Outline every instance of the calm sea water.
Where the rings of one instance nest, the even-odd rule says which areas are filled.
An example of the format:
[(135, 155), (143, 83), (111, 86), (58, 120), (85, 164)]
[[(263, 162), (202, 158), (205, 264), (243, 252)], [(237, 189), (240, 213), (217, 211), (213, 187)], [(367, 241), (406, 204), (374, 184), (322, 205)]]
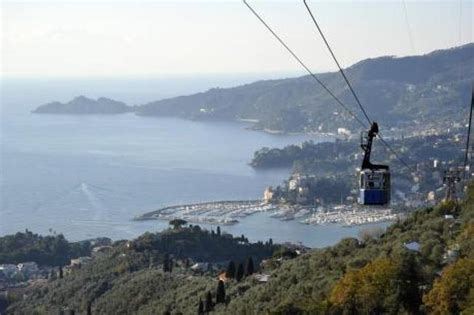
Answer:
[[(134, 238), (146, 231), (157, 231), (167, 227), (167, 222), (157, 221), (131, 222), (133, 216), (168, 205), (218, 200), (260, 199), (266, 186), (278, 184), (289, 176), (289, 170), (256, 171), (247, 165), (254, 151), (264, 146), (279, 147), (309, 139), (317, 141), (328, 140), (306, 136), (280, 136), (245, 130), (246, 124), (222, 122), (198, 122), (167, 118), (138, 117), (132, 114), (101, 116), (36, 115), (29, 112), (39, 104), (53, 100), (65, 101), (80, 94), (92, 97), (107, 96), (135, 104), (183, 93), (189, 93), (217, 85), (218, 78), (206, 77), (147, 81), (137, 80), (87, 80), (40, 81), (30, 80), (2, 82), (0, 207), (0, 235), (10, 234), (27, 228), (37, 233), (48, 233), (52, 229), (72, 240), (77, 240), (105, 235), (114, 239)], [(282, 222), (264, 213), (244, 218), (239, 224), (223, 228), (236, 235), (245, 234), (250, 240), (300, 241), (309, 246), (318, 247), (333, 244), (343, 237), (356, 235), (361, 227), (343, 228), (336, 226), (308, 226), (293, 222)], [(228, 80), (227, 85), (240, 83), (238, 79)]]

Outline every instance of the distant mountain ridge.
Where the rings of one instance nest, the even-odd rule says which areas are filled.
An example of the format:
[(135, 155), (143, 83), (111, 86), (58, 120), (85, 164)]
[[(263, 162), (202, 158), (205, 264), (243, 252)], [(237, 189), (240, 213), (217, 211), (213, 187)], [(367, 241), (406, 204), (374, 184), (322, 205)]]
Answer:
[[(111, 106), (88, 104), (84, 105), (76, 99), (67, 104), (51, 103), (39, 107), (35, 112), (64, 113), (78, 114), (87, 113), (109, 113), (133, 111), (140, 116), (167, 116), (201, 120), (245, 120), (258, 121), (254, 128), (288, 132), (334, 132), (338, 127), (359, 128), (355, 121), (309, 76), (292, 78), (259, 81), (231, 88), (212, 88), (205, 92), (159, 100), (135, 107), (129, 107), (124, 104)], [(386, 127), (394, 127), (418, 125), (438, 125), (442, 122), (448, 124), (463, 119), (467, 110), (474, 78), (474, 42), (462, 46), (436, 51), (420, 56), (399, 57), (387, 56), (363, 60), (349, 67), (345, 70), (361, 101), (367, 110), (371, 118), (381, 123)], [(360, 118), (364, 118), (339, 72), (317, 74), (318, 78)]]
[(102, 97), (96, 100), (88, 98), (84, 96), (79, 96), (66, 103), (54, 102), (48, 103), (40, 106), (33, 111), (35, 113), (67, 114), (113, 114), (129, 112), (133, 111), (133, 108), (126, 105), (125, 103)]
[[(359, 97), (373, 119), (392, 126), (417, 120), (460, 119), (461, 109), (467, 105), (471, 91), (471, 83), (474, 77), (474, 42), (460, 47), (435, 51), (425, 55), (396, 58), (391, 56), (362, 60), (345, 70)], [(336, 127), (356, 125), (350, 118), (320, 86), (316, 85), (309, 75), (295, 78), (261, 81), (232, 88), (222, 89), (217, 88), (201, 93), (156, 101), (139, 107), (136, 114), (151, 116), (174, 116), (195, 119), (249, 119), (258, 120), (257, 128), (287, 131), (334, 131)], [(317, 75), (332, 91), (350, 107), (353, 112), (362, 117), (348, 89), (339, 73), (324, 73)]]

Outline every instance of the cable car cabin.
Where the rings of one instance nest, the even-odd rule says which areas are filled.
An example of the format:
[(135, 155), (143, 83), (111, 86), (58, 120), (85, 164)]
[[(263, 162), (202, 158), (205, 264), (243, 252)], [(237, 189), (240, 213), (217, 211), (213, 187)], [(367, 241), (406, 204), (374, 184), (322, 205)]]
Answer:
[(390, 203), (390, 174), (389, 170), (385, 169), (373, 170), (369, 169), (365, 169), (360, 172), (360, 184), (359, 203), (365, 205), (384, 205)]
[(390, 174), (389, 167), (386, 165), (371, 164), (370, 159), (373, 138), (378, 134), (378, 126), (376, 122), (373, 122), (367, 137), (361, 139), (361, 147), (364, 152), (364, 157), (360, 173), (360, 191), (358, 200), (361, 205), (385, 205), (389, 203), (391, 195)]

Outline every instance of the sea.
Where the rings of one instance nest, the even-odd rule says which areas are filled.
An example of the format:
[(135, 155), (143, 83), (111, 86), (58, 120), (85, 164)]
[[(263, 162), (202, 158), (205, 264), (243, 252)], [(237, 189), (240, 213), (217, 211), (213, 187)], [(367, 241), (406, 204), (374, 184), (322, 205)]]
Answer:
[[(95, 98), (103, 96), (137, 105), (164, 98), (204, 91), (213, 87), (228, 87), (263, 79), (272, 79), (272, 75), (204, 75), (165, 77), (99, 78), (69, 78), (1, 79), (0, 135), (0, 236), (26, 230), (46, 234), (63, 233), (71, 242), (103, 236), (114, 240), (134, 238), (147, 231), (156, 232), (168, 227), (167, 221), (132, 221), (134, 216), (166, 206), (179, 204), (226, 200), (250, 200), (262, 198), (265, 187), (278, 185), (290, 175), (290, 169), (255, 170), (249, 164), (255, 151), (263, 147), (280, 147), (308, 140), (319, 141), (333, 141), (328, 137), (305, 135), (278, 135), (249, 130), (249, 124), (241, 122), (204, 122), (165, 117), (140, 117), (131, 113), (115, 115), (51, 115), (30, 113), (37, 106), (50, 101), (67, 101), (79, 95)], [(237, 224), (220, 228), (237, 236), (243, 234), (252, 241), (265, 241), (301, 243), (310, 247), (323, 247), (331, 245), (345, 237), (354, 237), (367, 226), (343, 227), (336, 225), (314, 226), (271, 218), (269, 213), (258, 213), (242, 219)], [(376, 226), (386, 227), (387, 223), (380, 223)], [(216, 228), (205, 224), (203, 228)]]

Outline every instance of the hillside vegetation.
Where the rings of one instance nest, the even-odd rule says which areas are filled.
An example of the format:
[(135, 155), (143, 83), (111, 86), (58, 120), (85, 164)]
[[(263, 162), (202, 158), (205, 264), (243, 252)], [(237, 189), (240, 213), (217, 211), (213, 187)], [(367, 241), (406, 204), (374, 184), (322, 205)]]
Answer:
[[(113, 114), (131, 112), (144, 116), (170, 116), (188, 119), (211, 120), (236, 120), (245, 119), (258, 122), (252, 128), (286, 132), (334, 132), (341, 126), (355, 131), (360, 127), (352, 117), (346, 112), (308, 75), (294, 78), (260, 81), (231, 88), (213, 88), (204, 92), (154, 101), (143, 105), (128, 106), (124, 103), (105, 98), (94, 100), (80, 96), (66, 103), (54, 102), (39, 106), (33, 113), (76, 114)], [(347, 68), (346, 72), (360, 99), (372, 118), (382, 124), (385, 130), (391, 127), (401, 127), (425, 130), (431, 127), (448, 127), (454, 122), (459, 122), (465, 119), (474, 75), (474, 42), (460, 47), (435, 51), (425, 55), (404, 57), (400, 58), (389, 56), (363, 60)], [(338, 72), (317, 74), (319, 79), (356, 114), (362, 117), (360, 111), (344, 81)]]
[[(469, 101), (472, 80), (474, 76), (474, 43), (455, 48), (436, 51), (425, 55), (399, 58), (389, 56), (364, 60), (357, 63), (346, 69), (347, 74), (365, 107), (372, 116), (386, 127), (391, 126), (431, 123), (442, 121), (459, 121), (464, 113), (463, 109)], [(173, 116), (195, 119), (251, 119), (260, 121), (255, 127), (289, 132), (312, 131), (333, 131), (338, 127), (355, 127), (355, 123), (319, 85), (318, 87), (310, 76), (276, 80), (261, 81), (232, 88), (217, 88), (201, 93), (156, 101), (137, 107), (137, 114), (155, 116)], [(355, 112), (359, 114), (357, 106), (339, 73), (323, 73), (318, 76), (327, 86)]]
[(0, 264), (17, 264), (23, 262), (34, 261), (40, 265), (57, 266), (69, 263), (70, 259), (82, 256), (90, 255), (91, 251), (91, 245), (89, 241), (74, 243), (69, 243), (62, 234), (56, 235), (42, 236), (27, 230), (23, 233), (19, 232), (14, 235), (9, 235), (0, 237)]
[[(110, 254), (95, 259), (92, 263), (65, 276), (27, 289), (16, 295), (16, 300), (7, 311), (12, 314), (46, 314), (69, 308), (84, 314), (88, 308), (92, 314), (196, 314), (200, 310), (207, 310), (212, 314), (461, 314), (472, 314), (474, 307), (474, 187), (470, 186), (466, 199), (458, 208), (452, 203), (445, 203), (432, 208), (417, 210), (403, 220), (395, 223), (384, 232), (368, 230), (357, 239), (347, 237), (334, 246), (322, 249), (315, 249), (299, 256), (296, 252), (270, 244), (250, 244), (242, 237), (233, 238), (225, 234), (220, 235), (194, 227), (180, 227), (156, 234), (147, 234), (130, 243), (117, 242)], [(216, 271), (192, 272), (185, 262), (190, 250), (195, 260), (212, 258), (207, 253), (215, 252), (218, 259), (235, 260), (238, 266), (249, 255), (262, 254), (254, 260), (256, 272), (268, 275), (268, 281), (260, 282), (247, 269), (241, 280), (227, 267), (228, 280), (219, 284)], [(172, 270), (165, 270), (163, 263), (168, 264), (167, 257), (172, 257)], [(274, 256), (258, 265), (259, 260), (270, 255)]]

